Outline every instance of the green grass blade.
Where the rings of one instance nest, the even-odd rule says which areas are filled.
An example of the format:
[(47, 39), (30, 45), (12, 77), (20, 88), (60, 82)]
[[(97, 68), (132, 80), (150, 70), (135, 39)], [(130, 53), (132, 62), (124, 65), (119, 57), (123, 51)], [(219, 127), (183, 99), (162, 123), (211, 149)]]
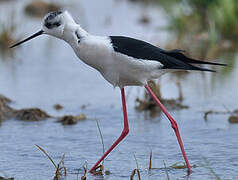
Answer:
[[(96, 118), (97, 127), (100, 134), (101, 141), (103, 149), (103, 155), (105, 152), (105, 148), (103, 136), (100, 128), (98, 120)], [(104, 163), (104, 159), (102, 163), (103, 165)]]
[(57, 166), (53, 160), (45, 150), (38, 145), (36, 143), (35, 146), (37, 146), (39, 149), (41, 151), (45, 154), (52, 163), (57, 170)]

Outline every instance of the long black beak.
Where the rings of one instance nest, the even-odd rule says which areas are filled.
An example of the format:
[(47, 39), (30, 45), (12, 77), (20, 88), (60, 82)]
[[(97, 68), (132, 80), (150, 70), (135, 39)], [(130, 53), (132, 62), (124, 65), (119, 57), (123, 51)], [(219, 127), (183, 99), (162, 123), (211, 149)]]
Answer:
[(38, 36), (43, 34), (44, 32), (45, 31), (41, 30), (31, 36), (27, 38), (26, 39), (19, 42), (15, 44), (10, 47), (11, 48), (15, 47), (21, 44), (34, 38)]

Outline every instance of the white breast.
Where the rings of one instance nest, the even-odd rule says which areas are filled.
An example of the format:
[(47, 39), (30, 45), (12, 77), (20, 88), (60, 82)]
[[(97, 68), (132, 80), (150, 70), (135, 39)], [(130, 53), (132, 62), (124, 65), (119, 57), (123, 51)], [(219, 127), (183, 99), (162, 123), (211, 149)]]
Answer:
[(76, 51), (75, 51), (78, 56), (82, 61), (96, 69), (100, 71), (102, 71), (109, 66), (110, 66), (111, 62), (112, 47), (110, 44), (110, 40), (106, 37), (93, 36), (89, 35), (91, 36), (84, 37), (81, 39)]
[(90, 36), (82, 38), (78, 46), (74, 48), (75, 52), (81, 60), (92, 67), (96, 69), (102, 74), (104, 78), (114, 86), (124, 87), (130, 85), (146, 85), (147, 80), (159, 77), (163, 71), (161, 70), (162, 64), (156, 61), (144, 60), (139, 60), (120, 53), (114, 51), (109, 37), (104, 37), (94, 36)]

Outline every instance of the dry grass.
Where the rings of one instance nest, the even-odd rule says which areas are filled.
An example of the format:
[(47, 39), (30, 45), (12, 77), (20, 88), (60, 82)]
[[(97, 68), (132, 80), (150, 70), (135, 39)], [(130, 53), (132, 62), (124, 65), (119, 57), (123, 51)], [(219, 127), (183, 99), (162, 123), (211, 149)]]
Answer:
[(11, 57), (13, 56), (13, 52), (12, 49), (8, 48), (13, 44), (16, 43), (17, 39), (14, 38), (13, 35), (16, 29), (16, 26), (14, 22), (14, 15), (12, 14), (5, 24), (1, 23), (0, 24), (0, 46), (1, 54), (4, 58), (1, 58), (4, 60), (9, 58), (5, 58), (5, 57), (9, 56)]
[(8, 105), (11, 101), (10, 99), (2, 95), (0, 95), (0, 123), (3, 120), (9, 119), (13, 117), (14, 117), (15, 110)]
[[(177, 82), (176, 84), (178, 88), (179, 93), (179, 97), (175, 99), (166, 99), (162, 97), (161, 88), (161, 87), (160, 83), (156, 83), (153, 81), (149, 81), (148, 84), (157, 97), (164, 105), (170, 109), (185, 109), (190, 108), (186, 105), (183, 105), (182, 103), (183, 99), (183, 95), (181, 90), (181, 86), (180, 83)], [(152, 97), (146, 92), (145, 91), (144, 98), (142, 99), (137, 98), (136, 100), (137, 104), (135, 108), (136, 108), (136, 110), (140, 112), (143, 111), (149, 111), (151, 117), (154, 117), (161, 113), (161, 109), (159, 108), (158, 107)]]
[(86, 115), (82, 113), (83, 114), (75, 115), (77, 116), (70, 115), (66, 115), (62, 117), (59, 117), (57, 121), (58, 122), (59, 122), (63, 125), (72, 125), (76, 124), (80, 121), (85, 120), (87, 119)]
[(42, 17), (49, 12), (53, 11), (57, 11), (61, 9), (61, 7), (59, 5), (52, 3), (45, 2), (40, 0), (36, 0), (31, 2), (25, 7), (25, 11), (27, 14), (32, 16), (41, 18)]
[(63, 109), (64, 107), (60, 104), (55, 104), (53, 107), (54, 109), (58, 111)]
[(152, 166), (152, 151), (150, 152), (149, 163), (149, 170), (151, 170)]
[[(81, 176), (81, 180), (86, 180), (86, 176), (88, 168), (88, 164), (87, 161), (86, 161), (83, 167), (84, 171), (84, 173), (82, 177)], [(78, 179), (78, 178), (77, 177), (77, 179)]]
[(232, 111), (227, 108), (224, 106), (226, 110), (227, 111), (219, 111), (213, 110), (209, 110), (205, 112), (204, 113), (204, 120), (207, 121), (208, 119), (208, 115), (215, 114), (228, 114), (230, 115), (228, 119), (229, 123), (238, 123), (238, 109), (236, 109)]
[(48, 118), (52, 117), (44, 111), (38, 108), (27, 108), (29, 109), (25, 109), (17, 110), (16, 113), (16, 118), (20, 120), (31, 121), (38, 121), (43, 120), (47, 118)]

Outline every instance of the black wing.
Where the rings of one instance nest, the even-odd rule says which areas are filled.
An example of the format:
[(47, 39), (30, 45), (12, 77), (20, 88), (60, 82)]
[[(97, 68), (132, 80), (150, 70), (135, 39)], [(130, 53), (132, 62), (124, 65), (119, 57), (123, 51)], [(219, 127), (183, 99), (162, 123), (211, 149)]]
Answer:
[(220, 65), (226, 65), (224, 64), (223, 64), (208, 62), (197, 60), (189, 58), (182, 53), (184, 51), (180, 50), (174, 50), (168, 51), (164, 50), (146, 42), (139, 40), (127, 37), (119, 36), (110, 36), (111, 42), (115, 51), (138, 59), (154, 60), (158, 61), (163, 64), (163, 69), (178, 69), (191, 70), (210, 71), (214, 72), (214, 70), (197, 67), (191, 64), (201, 64)]

